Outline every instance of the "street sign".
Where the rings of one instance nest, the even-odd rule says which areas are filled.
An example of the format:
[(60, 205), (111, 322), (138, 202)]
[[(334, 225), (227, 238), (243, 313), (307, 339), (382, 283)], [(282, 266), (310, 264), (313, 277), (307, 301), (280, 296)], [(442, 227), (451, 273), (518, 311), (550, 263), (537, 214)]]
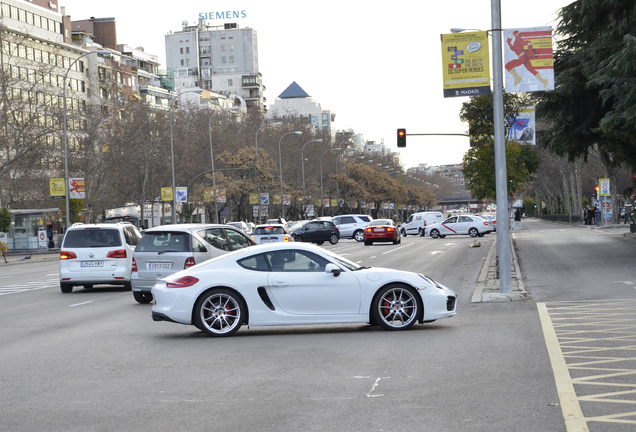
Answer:
[(605, 178), (603, 179), (599, 179), (599, 195), (602, 196), (610, 196), (610, 180), (609, 178)]

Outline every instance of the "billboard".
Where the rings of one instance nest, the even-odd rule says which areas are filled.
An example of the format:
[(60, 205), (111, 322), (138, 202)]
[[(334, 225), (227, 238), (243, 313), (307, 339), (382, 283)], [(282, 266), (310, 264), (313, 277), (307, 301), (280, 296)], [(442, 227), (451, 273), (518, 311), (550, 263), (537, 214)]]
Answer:
[(487, 95), (491, 94), (490, 83), (488, 35), (486, 31), (445, 34), (441, 34), (442, 48), (443, 84), (444, 97), (455, 97)]
[(515, 141), (526, 144), (536, 145), (535, 110), (534, 106), (520, 107), (516, 117), (509, 119), (510, 125), (508, 140)]
[(552, 43), (552, 27), (541, 27), (503, 30), (504, 42), (503, 47), (504, 51), (505, 77), (505, 91), (509, 93), (554, 90), (554, 65)]

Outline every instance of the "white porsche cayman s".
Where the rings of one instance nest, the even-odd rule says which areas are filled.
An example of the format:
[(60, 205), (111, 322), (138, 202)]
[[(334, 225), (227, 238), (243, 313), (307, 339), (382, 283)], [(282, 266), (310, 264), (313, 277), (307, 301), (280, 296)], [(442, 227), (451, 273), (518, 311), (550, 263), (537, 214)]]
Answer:
[(155, 301), (152, 310), (152, 318), (156, 321), (167, 321), (195, 326), (210, 336), (229, 336), (235, 334), (243, 324), (250, 326), (295, 325), (349, 323), (368, 323), (381, 326), (388, 330), (401, 330), (411, 328), (416, 322), (425, 323), (456, 315), (456, 295), (452, 290), (423, 275), (405, 271), (361, 266), (318, 246), (304, 243), (279, 243), (260, 245), (237, 250), (181, 271), (157, 282), (151, 290)]

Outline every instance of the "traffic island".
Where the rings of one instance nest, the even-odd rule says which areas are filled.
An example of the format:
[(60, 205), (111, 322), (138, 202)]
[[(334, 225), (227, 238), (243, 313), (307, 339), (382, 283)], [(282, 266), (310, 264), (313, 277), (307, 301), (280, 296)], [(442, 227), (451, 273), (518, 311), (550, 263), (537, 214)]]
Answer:
[(511, 277), (511, 291), (507, 293), (500, 292), (497, 246), (497, 241), (491, 243), (490, 249), (479, 276), (476, 289), (473, 293), (471, 300), (472, 303), (482, 303), (501, 302), (520, 301), (528, 299), (528, 293), (523, 282), (515, 248), (511, 236), (511, 251), (512, 267), (513, 271)]

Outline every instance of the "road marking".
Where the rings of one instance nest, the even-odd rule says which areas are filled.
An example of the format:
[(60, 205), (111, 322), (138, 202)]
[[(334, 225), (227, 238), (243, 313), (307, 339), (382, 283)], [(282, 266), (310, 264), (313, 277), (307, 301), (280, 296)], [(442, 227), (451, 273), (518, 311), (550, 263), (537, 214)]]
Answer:
[(428, 253), (431, 253), (429, 254), (435, 255), (440, 253), (444, 253), (441, 251), (432, 251)]
[(74, 307), (84, 305), (91, 303), (93, 302), (91, 301), (88, 301), (84, 302), (76, 304), (69, 305), (69, 307)]
[(628, 285), (633, 285), (636, 283), (633, 281), (612, 281), (615, 283), (622, 283)]
[(567, 431), (579, 431), (584, 432), (589, 430), (576, 395), (565, 359), (561, 350), (557, 336), (545, 303), (538, 303), (537, 305), (544, 336), (550, 359), (564, 419)]
[(27, 291), (36, 290), (54, 287), (58, 282), (58, 278), (41, 281), (30, 282), (26, 283), (9, 285), (5, 286), (0, 286), (0, 295), (19, 293)]
[(406, 247), (413, 245), (413, 243), (409, 243), (401, 246), (399, 246), (388, 251), (381, 253), (383, 254), (387, 254), (395, 252), (400, 250)]

